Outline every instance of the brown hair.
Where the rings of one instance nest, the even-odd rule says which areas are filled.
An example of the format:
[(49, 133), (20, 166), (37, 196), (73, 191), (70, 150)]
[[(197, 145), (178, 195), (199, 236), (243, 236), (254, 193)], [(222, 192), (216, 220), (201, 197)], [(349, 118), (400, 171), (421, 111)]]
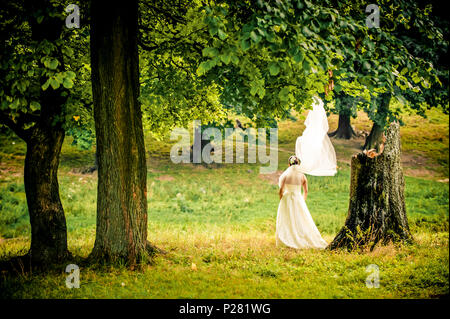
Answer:
[(298, 165), (300, 164), (300, 160), (295, 155), (291, 155), (293, 156), (290, 156), (288, 161), (289, 165), (290, 166), (294, 165)]

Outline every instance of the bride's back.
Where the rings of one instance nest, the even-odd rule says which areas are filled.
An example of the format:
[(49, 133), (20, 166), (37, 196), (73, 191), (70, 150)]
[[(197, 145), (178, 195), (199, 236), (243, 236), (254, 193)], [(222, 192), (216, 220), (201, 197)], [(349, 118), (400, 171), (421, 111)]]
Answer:
[(294, 166), (291, 166), (285, 177), (284, 183), (286, 184), (297, 185), (301, 185), (303, 181), (303, 174), (297, 170), (296, 170)]

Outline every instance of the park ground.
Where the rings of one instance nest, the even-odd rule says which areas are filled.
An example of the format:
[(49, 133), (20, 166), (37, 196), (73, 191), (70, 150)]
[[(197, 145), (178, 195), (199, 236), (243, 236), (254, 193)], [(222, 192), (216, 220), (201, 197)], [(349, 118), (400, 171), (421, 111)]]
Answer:
[[(80, 289), (68, 289), (65, 284), (67, 274), (64, 266), (47, 274), (27, 272), (19, 268), (12, 271), (0, 270), (0, 298), (441, 298), (449, 295), (449, 165), (449, 116), (433, 110), (424, 118), (414, 115), (405, 116), (401, 132), (403, 155), (402, 159), (406, 181), (406, 204), (409, 223), (414, 239), (413, 244), (378, 246), (372, 251), (341, 251), (297, 250), (275, 247), (275, 220), (278, 206), (277, 177), (286, 166), (287, 159), (294, 151), (295, 139), (302, 133), (305, 114), (296, 115), (297, 121), (287, 120), (279, 124), (278, 172), (267, 175), (259, 174), (259, 164), (219, 164), (211, 165), (173, 164), (169, 159), (171, 144), (167, 139), (159, 141), (146, 134), (148, 169), (149, 241), (165, 250), (166, 254), (157, 255), (152, 262), (132, 270), (123, 265), (84, 265), (83, 260), (93, 248), (95, 236), (97, 174), (81, 174), (82, 169), (93, 165), (94, 150), (81, 150), (71, 144), (71, 138), (67, 137), (63, 147), (59, 173), (60, 193), (67, 219), (69, 248), (80, 267)], [(23, 180), (24, 143), (12, 136), (1, 135), (0, 140), (0, 261), (26, 253), (30, 244), (30, 229)], [(332, 139), (337, 154), (339, 171), (335, 177), (309, 177), (308, 207), (325, 240), (330, 242), (344, 224), (349, 203), (350, 157), (359, 151), (364, 140), (363, 133), (370, 131), (371, 123), (362, 112), (351, 123), (361, 135), (349, 141)], [(372, 264), (379, 266), (380, 288), (366, 288), (366, 267)], [(330, 131), (337, 127), (337, 115), (330, 115)]]

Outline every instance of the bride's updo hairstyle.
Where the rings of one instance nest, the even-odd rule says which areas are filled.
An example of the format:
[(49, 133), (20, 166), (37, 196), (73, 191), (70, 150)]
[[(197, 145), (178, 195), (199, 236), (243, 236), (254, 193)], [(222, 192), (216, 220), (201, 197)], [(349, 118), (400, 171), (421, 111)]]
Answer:
[(298, 165), (300, 164), (300, 160), (295, 155), (291, 155), (293, 156), (290, 156), (288, 161), (289, 165), (290, 166), (294, 165)]

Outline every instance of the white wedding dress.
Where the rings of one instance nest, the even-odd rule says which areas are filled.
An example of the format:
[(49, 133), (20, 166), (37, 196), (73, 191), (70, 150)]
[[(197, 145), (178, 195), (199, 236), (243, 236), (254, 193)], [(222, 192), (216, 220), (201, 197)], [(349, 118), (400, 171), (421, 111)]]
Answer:
[(301, 136), (297, 138), (296, 143), (295, 153), (301, 162), (300, 166), (303, 173), (316, 176), (333, 176), (337, 173), (336, 156), (334, 148), (327, 133), (329, 128), (326, 114), (323, 105), (323, 101), (319, 98), (315, 96), (315, 103), (313, 103), (313, 110), (309, 111), (308, 115), (305, 121), (305, 125), (306, 127)]
[(297, 249), (306, 248), (317, 248), (321, 249), (325, 248), (328, 244), (321, 236), (312, 218), (301, 192), (301, 183), (293, 184), (286, 183), (286, 178), (290, 176), (288, 180), (295, 180), (300, 181), (302, 174), (306, 174), (318, 176), (334, 176), (337, 171), (337, 166), (335, 150), (327, 134), (329, 128), (326, 114), (323, 106), (323, 102), (319, 97), (314, 97), (313, 110), (309, 112), (305, 122), (306, 127), (302, 135), (296, 139), (296, 156), (301, 160), (300, 165), (293, 165), (284, 171), (279, 180), (279, 188), (284, 187), (284, 192), (279, 204), (276, 225), (276, 240), (277, 246), (281, 244)]
[(311, 248), (315, 248), (322, 249), (327, 247), (327, 242), (323, 239), (312, 218), (308, 209), (305, 201), (301, 192), (301, 184), (286, 184), (286, 178), (290, 175), (296, 175), (300, 178), (301, 174), (299, 165), (292, 165), (280, 176), (279, 183), (279, 188), (284, 187), (284, 192), (279, 204), (276, 223), (276, 246), (283, 244), (294, 249)]

